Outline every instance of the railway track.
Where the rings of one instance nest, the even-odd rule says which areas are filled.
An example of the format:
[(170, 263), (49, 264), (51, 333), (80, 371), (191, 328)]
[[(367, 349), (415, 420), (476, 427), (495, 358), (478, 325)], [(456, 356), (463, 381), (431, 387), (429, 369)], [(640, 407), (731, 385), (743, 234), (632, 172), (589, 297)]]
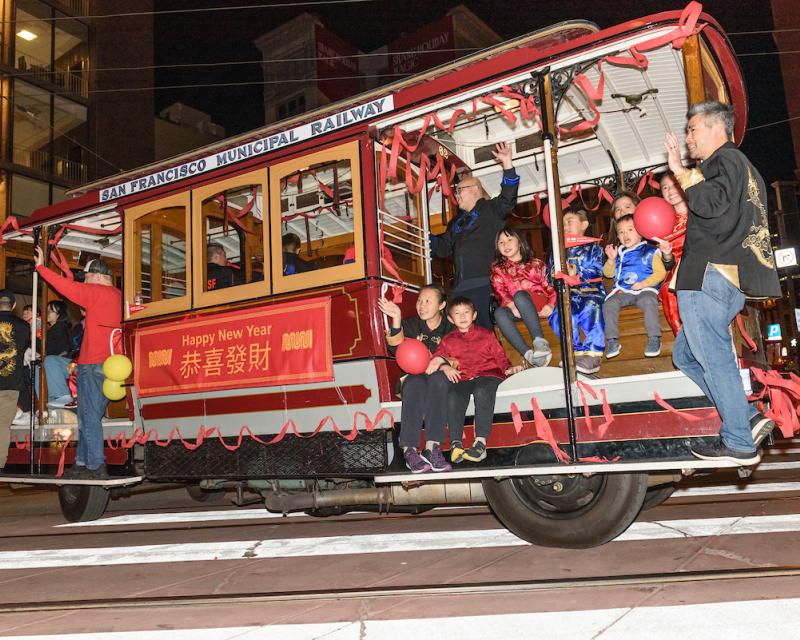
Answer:
[(291, 602), (358, 600), (367, 598), (420, 597), (464, 595), (487, 595), (567, 590), (578, 590), (614, 587), (643, 587), (682, 583), (697, 583), (728, 580), (743, 580), (800, 577), (800, 566), (782, 566), (753, 569), (724, 569), (720, 570), (633, 574), (602, 577), (575, 578), (567, 580), (559, 579), (416, 585), (404, 585), (393, 587), (370, 587), (329, 590), (306, 590), (232, 594), (94, 599), (51, 602), (19, 602), (0, 605), (0, 614), (118, 609), (170, 608), (239, 604)]

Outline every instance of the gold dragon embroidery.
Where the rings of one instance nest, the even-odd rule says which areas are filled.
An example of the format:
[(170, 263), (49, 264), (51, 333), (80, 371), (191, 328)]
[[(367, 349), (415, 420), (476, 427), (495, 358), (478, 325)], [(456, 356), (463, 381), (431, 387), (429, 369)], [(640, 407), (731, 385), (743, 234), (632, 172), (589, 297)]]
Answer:
[(13, 326), (8, 322), (0, 322), (0, 343), (9, 347), (5, 350), (0, 351), (0, 377), (7, 377), (14, 373), (16, 366), (17, 349), (13, 341)]
[(748, 234), (742, 243), (743, 248), (749, 248), (762, 265), (774, 269), (775, 265), (768, 223), (766, 207), (762, 202), (758, 183), (753, 174), (751, 169), (748, 165), (748, 201), (759, 210), (761, 216), (756, 216)]

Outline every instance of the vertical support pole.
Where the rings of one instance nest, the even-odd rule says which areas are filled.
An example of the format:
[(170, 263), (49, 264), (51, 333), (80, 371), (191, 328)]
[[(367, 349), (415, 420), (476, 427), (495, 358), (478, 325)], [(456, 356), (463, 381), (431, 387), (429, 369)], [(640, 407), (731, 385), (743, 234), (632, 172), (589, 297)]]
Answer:
[[(564, 244), (563, 215), (561, 203), (560, 182), (558, 174), (558, 147), (550, 71), (546, 69), (536, 75), (541, 108), (541, 122), (544, 147), (544, 159), (550, 217), (551, 240), (554, 273), (566, 271), (566, 250)], [(570, 444), (570, 454), (573, 460), (577, 462), (577, 441), (572, 388), (575, 378), (570, 299), (570, 288), (563, 280), (558, 279), (554, 281), (557, 293), (557, 304), (559, 315), (559, 333), (561, 337), (561, 351), (565, 398)]]
[(682, 49), (689, 105), (706, 100), (706, 96), (702, 65), (699, 36), (696, 34), (688, 37), (684, 43)]
[[(30, 443), (29, 456), (29, 474), (34, 475), (35, 425), (35, 417), (36, 413), (35, 408), (34, 382), (36, 374), (38, 355), (36, 351), (37, 342), (36, 338), (37, 320), (38, 278), (38, 272), (34, 267), (32, 275), (32, 300), (31, 304), (32, 312), (31, 324), (30, 328), (31, 334), (30, 338), (33, 357), (30, 368), (30, 377), (29, 381), (31, 398), (30, 406), (29, 443)], [(41, 231), (41, 227), (36, 227), (33, 232), (33, 245), (34, 249), (39, 246)]]

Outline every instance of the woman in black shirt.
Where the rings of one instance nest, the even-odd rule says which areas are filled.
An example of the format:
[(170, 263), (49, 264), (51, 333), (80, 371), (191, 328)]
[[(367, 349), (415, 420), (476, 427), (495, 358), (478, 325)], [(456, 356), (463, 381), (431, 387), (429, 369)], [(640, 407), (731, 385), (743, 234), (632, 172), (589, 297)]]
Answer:
[(46, 318), (48, 328), (46, 336), (46, 353), (44, 364), (48, 393), (48, 406), (62, 407), (72, 400), (67, 381), (69, 377), (68, 367), (72, 348), (71, 332), (66, 303), (60, 300), (55, 300), (48, 303)]
[[(402, 387), (401, 424), (399, 440), (407, 467), (414, 473), (451, 470), (451, 466), (446, 461), (439, 447), (445, 436), (446, 408), (446, 394), (451, 384), (442, 371), (430, 375), (422, 374), (405, 376)], [(390, 318), (390, 326), (386, 338), (391, 353), (407, 338), (419, 339), (433, 354), (444, 336), (455, 328), (444, 314), (446, 304), (445, 293), (436, 285), (427, 285), (421, 289), (416, 304), (417, 315), (401, 320), (401, 309), (394, 303), (383, 298), (379, 302), (379, 309)], [(426, 442), (424, 450), (419, 450), (423, 421), (425, 426)]]

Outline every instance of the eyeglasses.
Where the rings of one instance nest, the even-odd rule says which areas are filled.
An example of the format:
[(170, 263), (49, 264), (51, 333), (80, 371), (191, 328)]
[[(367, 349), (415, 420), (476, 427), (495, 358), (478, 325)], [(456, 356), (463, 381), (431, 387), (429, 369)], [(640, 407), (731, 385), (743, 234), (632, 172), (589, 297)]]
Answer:
[(470, 184), (470, 185), (459, 186), (454, 189), (456, 195), (459, 195), (464, 189), (473, 188), (477, 187), (478, 186), (474, 184)]

